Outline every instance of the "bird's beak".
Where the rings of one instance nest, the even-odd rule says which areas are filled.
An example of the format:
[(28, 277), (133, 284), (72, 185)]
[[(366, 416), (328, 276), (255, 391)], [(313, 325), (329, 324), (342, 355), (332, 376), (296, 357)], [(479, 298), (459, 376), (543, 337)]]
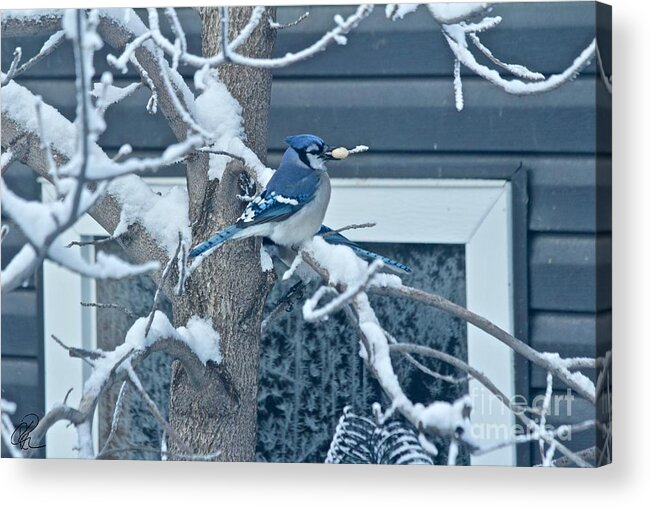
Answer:
[(326, 150), (324, 152), (324, 156), (326, 160), (337, 160), (332, 154), (333, 149), (332, 148), (332, 147), (328, 145)]

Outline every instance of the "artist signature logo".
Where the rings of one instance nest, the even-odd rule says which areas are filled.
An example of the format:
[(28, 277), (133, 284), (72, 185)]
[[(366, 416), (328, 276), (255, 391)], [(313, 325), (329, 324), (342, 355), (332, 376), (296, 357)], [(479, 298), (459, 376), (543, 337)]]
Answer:
[(35, 449), (45, 447), (45, 444), (35, 446), (31, 444), (31, 432), (35, 429), (39, 422), (39, 418), (35, 413), (31, 413), (24, 416), (21, 422), (16, 427), (11, 436), (11, 444), (18, 447), (22, 450)]

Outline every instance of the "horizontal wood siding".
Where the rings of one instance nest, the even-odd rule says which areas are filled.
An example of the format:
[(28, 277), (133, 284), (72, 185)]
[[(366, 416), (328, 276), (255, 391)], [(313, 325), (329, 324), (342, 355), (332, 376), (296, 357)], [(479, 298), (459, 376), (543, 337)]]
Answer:
[[(331, 166), (334, 177), (474, 178), (509, 179), (521, 166), (527, 173), (528, 266), (529, 336), (520, 336), (537, 348), (567, 355), (594, 355), (597, 336), (609, 336), (610, 322), (611, 223), (610, 100), (592, 62), (575, 80), (548, 94), (514, 98), (463, 69), (465, 110), (456, 112), (452, 79), (453, 58), (443, 36), (423, 7), (396, 23), (385, 19), (384, 6), (380, 7), (351, 34), (345, 47), (336, 45), (306, 61), (274, 72), (269, 135), (269, 166), (278, 165), (285, 136), (305, 131), (320, 134), (333, 144), (368, 144), (371, 152)], [(491, 15), (503, 16), (502, 24), (480, 36), (497, 57), (548, 74), (561, 73), (595, 37), (595, 4), (588, 2), (496, 3)], [(151, 155), (175, 140), (160, 113), (152, 116), (144, 110), (149, 91), (142, 89), (107, 112), (108, 125), (120, 125), (101, 136), (100, 144), (112, 153), (123, 143), (130, 143), (139, 155)], [(70, 118), (74, 116), (75, 102), (71, 48), (65, 45), (19, 80)], [(353, 13), (354, 7), (278, 7), (277, 21), (289, 23), (309, 8), (311, 16), (296, 27), (279, 31), (275, 52), (276, 57), (309, 45), (334, 24), (333, 15)], [(15, 335), (29, 317), (27, 291), (8, 307), (7, 321), (3, 304), (3, 330)], [(186, 29), (190, 51), (200, 52), (199, 20), (196, 11), (181, 8), (179, 14)], [(2, 40), (3, 71), (9, 62), (15, 45), (22, 45), (24, 56), (36, 53), (42, 40)], [(12, 338), (5, 340), (14, 360), (28, 361), (35, 349), (33, 342)], [(534, 368), (529, 372), (531, 395), (545, 389), (545, 373)], [(589, 406), (579, 403), (571, 416), (560, 414), (555, 422), (594, 416)], [(20, 247), (22, 239), (15, 233), (2, 251), (12, 256)], [(15, 184), (29, 193), (29, 180), (22, 172), (12, 170)], [(610, 44), (600, 46), (607, 74), (611, 67)], [(104, 58), (111, 48), (104, 48), (96, 62), (98, 73), (108, 69)], [(161, 170), (160, 175), (182, 175), (182, 166)], [(118, 87), (126, 84), (133, 71), (115, 76)], [(572, 445), (586, 445), (595, 435), (585, 434)], [(192, 69), (180, 68), (191, 87)], [(606, 120), (597, 128), (597, 113)]]

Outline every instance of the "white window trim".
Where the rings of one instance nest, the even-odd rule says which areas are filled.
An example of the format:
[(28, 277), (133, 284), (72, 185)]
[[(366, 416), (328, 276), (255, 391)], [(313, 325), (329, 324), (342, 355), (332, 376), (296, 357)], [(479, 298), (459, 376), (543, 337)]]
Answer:
[[(332, 179), (332, 196), (325, 223), (334, 229), (353, 223), (376, 222), (376, 227), (347, 231), (347, 236), (356, 241), (409, 243), (464, 244), (466, 256), (467, 307), (512, 333), (513, 327), (511, 184), (503, 180), (457, 179), (369, 179)], [(44, 323), (46, 337), (55, 334), (70, 346), (96, 347), (95, 309), (80, 307), (79, 301), (94, 301), (95, 291), (94, 281), (82, 278), (46, 261), (44, 268)], [(512, 350), (480, 330), (468, 325), (468, 362), (487, 375), (504, 394), (512, 399), (515, 394), (514, 363)], [(48, 338), (45, 344), (45, 404), (47, 409), (61, 402), (70, 388), (74, 388), (68, 402), (75, 404), (79, 399), (83, 383), (88, 374), (83, 362), (71, 360), (63, 349)], [(475, 381), (470, 381), (470, 392), (474, 405), (472, 420), (478, 431), (477, 437), (485, 443), (495, 442), (510, 436), (514, 425), (513, 415), (484, 388)], [(47, 435), (46, 457), (75, 457), (76, 433), (59, 422)], [(92, 218), (85, 216), (67, 234), (65, 241), (81, 240), (107, 234)], [(516, 465), (516, 455), (512, 446), (470, 460), (473, 465)], [(184, 185), (183, 178), (152, 178), (149, 183), (158, 191), (164, 191), (175, 185)], [(47, 185), (43, 185), (43, 199), (50, 199)], [(92, 256), (94, 247), (83, 247), (85, 255)], [(94, 434), (97, 440), (97, 417)]]

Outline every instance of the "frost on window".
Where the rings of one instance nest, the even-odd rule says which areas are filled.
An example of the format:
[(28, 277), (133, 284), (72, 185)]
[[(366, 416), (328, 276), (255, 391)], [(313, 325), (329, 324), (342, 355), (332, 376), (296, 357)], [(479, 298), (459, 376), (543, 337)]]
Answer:
[[(109, 303), (122, 307), (124, 310), (113, 308), (100, 308), (96, 309), (97, 335), (97, 346), (104, 350), (112, 350), (122, 343), (127, 332), (136, 319), (150, 312), (156, 287), (155, 282), (145, 274), (124, 279), (112, 280), (96, 280), (96, 302), (101, 303)], [(133, 447), (135, 450), (108, 456), (114, 459), (139, 459), (160, 460), (160, 454), (146, 449), (161, 449), (162, 431), (161, 427), (132, 386), (127, 383), (123, 397), (118, 433), (113, 437), (113, 446), (119, 448)], [(172, 359), (163, 352), (148, 356), (137, 369), (138, 375), (150, 396), (156, 403), (163, 415), (167, 416)], [(116, 401), (120, 391), (121, 383), (116, 383), (103, 396), (99, 404), (98, 420), (99, 426), (99, 449), (102, 449), (110, 430)], [(96, 252), (105, 252), (124, 258), (123, 249), (114, 242), (97, 244)], [(172, 319), (172, 308), (168, 300), (164, 297), (159, 309)], [(128, 315), (124, 309), (132, 312), (133, 316)]]
[[(257, 460), (273, 462), (324, 462), (331, 441), (344, 407), (349, 406), (358, 415), (372, 417), (371, 406), (375, 401), (384, 401), (377, 383), (368, 373), (359, 355), (358, 337), (339, 312), (323, 323), (307, 324), (301, 317), (301, 302), (272, 324), (262, 337), (259, 399)], [(391, 257), (410, 266), (414, 272), (409, 278), (410, 285), (440, 294), (465, 307), (466, 298), (464, 245), (383, 244), (373, 243), (365, 246), (372, 250)], [(405, 340), (424, 336), (423, 344), (467, 360), (466, 326), (448, 315), (430, 310), (412, 301), (370, 296), (385, 330)], [(454, 401), (466, 392), (466, 382), (452, 383), (433, 378), (418, 371), (402, 357), (395, 356), (396, 371), (408, 396), (416, 402), (428, 403), (434, 400)], [(276, 285), (269, 298), (266, 310), (270, 311), (294, 282)], [(426, 365), (439, 374), (455, 377), (459, 373), (441, 362), (429, 361)], [(442, 451), (434, 462), (445, 463), (448, 457)], [(315, 287), (309, 287), (304, 293), (312, 294)], [(460, 462), (468, 463), (465, 456)]]

